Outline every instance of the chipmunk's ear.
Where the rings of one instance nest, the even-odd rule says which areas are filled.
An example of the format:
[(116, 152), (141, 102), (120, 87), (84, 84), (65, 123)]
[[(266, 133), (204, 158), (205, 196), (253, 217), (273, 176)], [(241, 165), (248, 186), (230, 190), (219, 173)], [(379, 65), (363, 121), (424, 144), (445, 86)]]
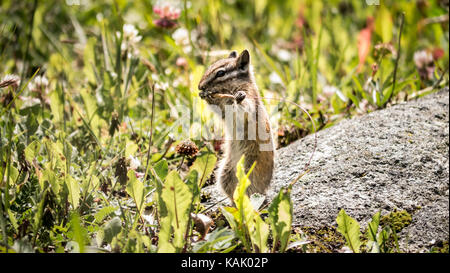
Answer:
[(243, 69), (247, 68), (250, 63), (250, 55), (248, 50), (246, 49), (242, 51), (242, 52), (239, 56), (237, 62), (237, 64), (240, 69)]
[(236, 58), (237, 56), (237, 52), (235, 51), (233, 51), (229, 54), (228, 58)]

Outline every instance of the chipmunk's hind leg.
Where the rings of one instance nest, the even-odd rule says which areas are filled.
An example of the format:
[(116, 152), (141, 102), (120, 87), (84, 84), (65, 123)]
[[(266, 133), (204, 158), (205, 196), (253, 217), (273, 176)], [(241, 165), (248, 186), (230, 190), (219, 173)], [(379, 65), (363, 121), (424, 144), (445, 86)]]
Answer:
[(229, 198), (231, 200), (233, 200), (233, 195), (238, 183), (238, 180), (236, 176), (236, 172), (235, 168), (219, 168), (218, 172), (217, 173), (218, 181), (222, 189)]
[[(246, 162), (246, 168), (248, 165), (248, 169), (250, 169), (252, 164), (256, 161), (256, 164), (250, 176), (251, 184), (247, 190), (248, 195), (255, 193), (265, 194), (270, 184), (272, 178), (273, 168), (273, 159), (268, 155), (261, 155), (260, 153), (259, 157), (254, 158), (248, 157), (248, 161)], [(261, 152), (264, 153), (273, 153), (271, 152)]]

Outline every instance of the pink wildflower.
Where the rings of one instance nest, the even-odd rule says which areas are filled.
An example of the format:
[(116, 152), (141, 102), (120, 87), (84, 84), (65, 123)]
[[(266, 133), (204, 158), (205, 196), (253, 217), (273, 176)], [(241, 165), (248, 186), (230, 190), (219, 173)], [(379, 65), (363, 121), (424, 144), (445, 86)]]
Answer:
[(154, 12), (159, 15), (160, 18), (155, 20), (154, 23), (156, 25), (163, 28), (171, 28), (175, 26), (177, 24), (176, 21), (180, 16), (180, 9), (170, 4), (172, 3), (160, 3), (160, 5), (156, 4), (153, 9)]

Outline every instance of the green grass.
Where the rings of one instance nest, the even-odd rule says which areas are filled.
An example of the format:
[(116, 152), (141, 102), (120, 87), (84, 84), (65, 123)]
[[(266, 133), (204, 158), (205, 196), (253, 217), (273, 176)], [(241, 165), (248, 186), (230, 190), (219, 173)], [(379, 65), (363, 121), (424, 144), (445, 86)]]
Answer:
[[(367, 113), (409, 99), (423, 96), (448, 84), (448, 16), (448, 7), (439, 6), (442, 1), (426, 1), (427, 7), (418, 7), (416, 1), (381, 1), (381, 6), (367, 6), (364, 1), (255, 0), (251, 1), (171, 1), (180, 12), (173, 28), (161, 27), (153, 8), (159, 1), (80, 1), (80, 5), (68, 5), (63, 1), (2, 1), (0, 5), (0, 78), (8, 74), (20, 75), (21, 83), (17, 89), (11, 86), (0, 89), (0, 240), (0, 251), (73, 252), (143, 252), (170, 251), (205, 252), (253, 251), (244, 233), (241, 237), (224, 221), (214, 222), (205, 241), (191, 242), (188, 237), (201, 235), (188, 213), (200, 213), (206, 206), (201, 202), (201, 188), (207, 183), (218, 156), (213, 141), (194, 139), (199, 151), (195, 158), (185, 157), (175, 151), (175, 147), (190, 136), (180, 134), (180, 120), (185, 113), (174, 111), (177, 106), (185, 106), (203, 122), (212, 120), (213, 114), (198, 102), (198, 83), (205, 69), (218, 55), (224, 56), (231, 50), (250, 49), (257, 84), (263, 96), (293, 101), (307, 109), (318, 129), (329, 127), (346, 118)], [(272, 115), (279, 113), (279, 119), (274, 122), (280, 147), (314, 131), (312, 122), (305, 113), (290, 104), (267, 101), (266, 106)], [(374, 21), (367, 55), (359, 71), (358, 34), (365, 28), (368, 16)], [(429, 74), (415, 65), (414, 54), (422, 49), (433, 53), (437, 57), (427, 64)], [(128, 43), (123, 24), (135, 25), (141, 40)], [(285, 236), (281, 248), (271, 244), (273, 235), (263, 234), (269, 238), (266, 250), (286, 250), (288, 242)], [(49, 85), (38, 87), (35, 83), (36, 76), (46, 76)], [(172, 202), (177, 198), (190, 199), (179, 207)], [(176, 189), (169, 193), (164, 183), (171, 183)], [(183, 236), (171, 236), (174, 230), (182, 232)], [(375, 62), (379, 68), (375, 74), (371, 68)], [(382, 43), (389, 50), (375, 48)], [(208, 214), (221, 213), (208, 210)]]

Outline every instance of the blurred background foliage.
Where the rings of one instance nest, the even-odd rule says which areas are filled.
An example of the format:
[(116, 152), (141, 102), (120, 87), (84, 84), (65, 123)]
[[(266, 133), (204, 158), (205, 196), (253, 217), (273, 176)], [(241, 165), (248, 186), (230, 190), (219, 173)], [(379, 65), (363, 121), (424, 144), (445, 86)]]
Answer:
[[(263, 96), (274, 96), (301, 102), (313, 115), (320, 128), (331, 125), (340, 118), (366, 112), (419, 95), (418, 91), (435, 84), (448, 66), (448, 1), (381, 1), (379, 5), (369, 5), (364, 1), (249, 1), (230, 0), (226, 1), (103, 1), (70, 0), (65, 1), (2, 1), (1, 74), (18, 73), (23, 81), (38, 69), (52, 82), (64, 75), (71, 86), (68, 91), (79, 95), (79, 88), (99, 85), (91, 65), (100, 70), (113, 71), (116, 34), (126, 24), (135, 25), (142, 39), (137, 45), (139, 58), (147, 60), (152, 64), (153, 79), (169, 84), (164, 94), (166, 105), (161, 107), (166, 110), (168, 102), (190, 104), (197, 93), (196, 82), (205, 66), (218, 57), (224, 56), (228, 50), (249, 48), (252, 54), (256, 77)], [(312, 131), (307, 121), (302, 121), (302, 130), (298, 121), (281, 121), (280, 142), (287, 143), (296, 138), (295, 133), (304, 135)], [(170, 6), (175, 12), (174, 20), (154, 12), (154, 6)], [(144, 65), (139, 64), (131, 81), (142, 83), (147, 76)], [(400, 54), (395, 90), (392, 90), (396, 55)], [(398, 42), (402, 14), (404, 14), (404, 26), (399, 49)], [(288, 118), (302, 116), (294, 108), (291, 114), (283, 113)], [(413, 55), (422, 51), (422, 58)], [(138, 109), (129, 109), (134, 113), (139, 113)]]
[[(99, 228), (94, 225), (80, 227), (78, 213), (86, 221), (93, 221), (92, 214), (116, 202), (127, 192), (119, 185), (127, 181), (127, 170), (133, 169), (146, 186), (147, 193), (153, 190), (149, 168), (165, 159), (171, 168), (185, 173), (196, 158), (187, 160), (174, 149), (183, 140), (175, 133), (181, 129), (177, 121), (183, 114), (173, 110), (179, 105), (187, 105), (205, 121), (214, 117), (198, 99), (197, 85), (206, 67), (217, 58), (226, 56), (232, 50), (250, 49), (256, 79), (263, 97), (290, 100), (300, 104), (311, 114), (318, 129), (326, 128), (341, 120), (434, 92), (448, 83), (449, 0), (383, 1), (359, 1), (268, 0), (138, 1), (100, 1), (84, 0), (12, 1), (0, 0), (0, 79), (14, 74), (19, 84), (0, 89), (1, 116), (0, 167), (3, 211), (2, 238), (10, 238), (9, 246), (27, 234), (31, 237), (32, 245), (42, 251), (55, 251), (67, 246), (64, 242), (86, 238)], [(315, 131), (311, 122), (298, 108), (266, 99), (265, 103), (272, 114), (278, 148)], [(200, 149), (198, 157), (220, 154), (220, 140), (210, 141), (194, 139)], [(53, 184), (52, 191), (41, 190), (46, 183)], [(58, 186), (57, 179), (64, 179), (64, 186)]]

